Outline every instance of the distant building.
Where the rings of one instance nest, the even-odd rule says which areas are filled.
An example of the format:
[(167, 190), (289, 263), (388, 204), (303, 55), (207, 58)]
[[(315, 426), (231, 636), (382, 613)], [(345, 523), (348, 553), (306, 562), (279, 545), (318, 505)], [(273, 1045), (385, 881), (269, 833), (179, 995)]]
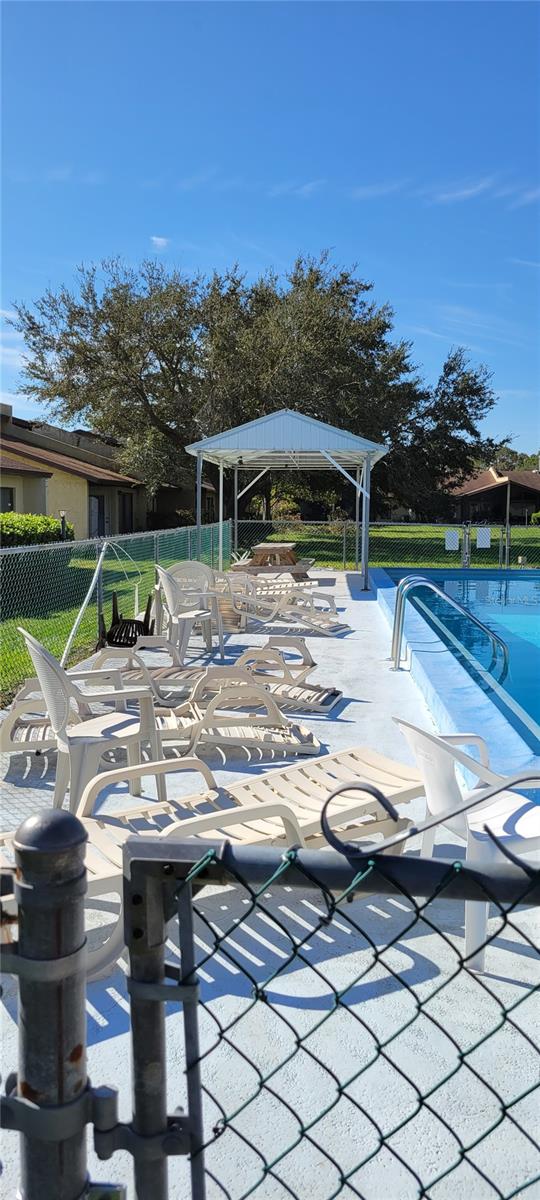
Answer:
[[(150, 501), (142, 482), (117, 470), (118, 442), (83, 430), (65, 431), (49, 424), (14, 417), (10, 404), (0, 404), (0, 461), (1, 479), (0, 510), (42, 514), (57, 517), (62, 510), (74, 526), (76, 538), (97, 537), (145, 530), (149, 523), (155, 528), (167, 527), (175, 523), (176, 510), (193, 510), (194, 484), (187, 470), (185, 487), (162, 487)], [(212, 519), (214, 488), (207, 480), (204, 485), (206, 518)]]
[(483, 521), (497, 523), (505, 523), (507, 519), (513, 524), (526, 524), (533, 512), (540, 510), (540, 472), (533, 470), (510, 471), (504, 474), (491, 467), (466, 481), (463, 485), (453, 491), (456, 502), (456, 518), (461, 521)]

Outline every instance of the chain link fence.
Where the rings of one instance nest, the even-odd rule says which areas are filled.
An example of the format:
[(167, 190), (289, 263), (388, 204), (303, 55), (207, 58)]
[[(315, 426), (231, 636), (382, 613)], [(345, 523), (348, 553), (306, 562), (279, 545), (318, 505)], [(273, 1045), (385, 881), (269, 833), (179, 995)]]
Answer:
[[(54, 813), (38, 832), (30, 822), (17, 833), (15, 890), (22, 915), (18, 950), (8, 950), (3, 969), (18, 974), (22, 1027), (19, 1082), (9, 1076), (3, 1115), (6, 1128), (22, 1131), (22, 1166), (26, 1200), (49, 1196), (186, 1200), (333, 1200), (338, 1197), (366, 1200), (482, 1200), (534, 1196), (540, 1177), (538, 991), (540, 872), (516, 857), (481, 869), (459, 860), (379, 853), (380, 847), (347, 846), (347, 853), (211, 843), (168, 841), (166, 852), (155, 839), (131, 838), (124, 851), (124, 896), (133, 1072), (133, 1117), (121, 1123), (114, 1088), (88, 1085), (84, 1052), (84, 963), (81, 957), (81, 878), (85, 831), (71, 814)], [(94, 1125), (94, 1147), (101, 1160), (122, 1149), (133, 1157), (134, 1184), (93, 1185), (86, 1191), (85, 1125)], [(485, 974), (472, 973), (463, 946), (463, 902), (490, 902)], [(42, 929), (41, 958), (57, 961), (35, 964), (35, 938)]]
[[(17, 627), (21, 625), (40, 640), (56, 657), (61, 657), (81, 607), (91, 587), (91, 596), (71, 646), (67, 666), (79, 661), (94, 649), (98, 635), (98, 606), (101, 601), (107, 625), (110, 621), (113, 591), (117, 594), (120, 611), (127, 617), (143, 609), (155, 582), (155, 564), (169, 566), (182, 559), (197, 558), (217, 568), (219, 527), (216, 523), (202, 527), (199, 553), (196, 527), (189, 527), (108, 538), (2, 550), (0, 554), (1, 604), (0, 643), (0, 702), (6, 703), (27, 675), (33, 674), (33, 669)], [(230, 522), (225, 522), (223, 529), (223, 565), (228, 566), (230, 558)], [(106, 544), (105, 553), (97, 577), (96, 572), (101, 553)]]
[[(540, 527), (509, 527), (508, 542), (506, 528), (500, 525), (487, 526), (440, 524), (424, 524), (370, 523), (369, 563), (374, 567), (410, 567), (425, 568), (442, 567), (459, 568), (520, 567), (540, 568)], [(239, 520), (235, 548), (239, 552), (249, 551), (258, 541), (295, 541), (299, 557), (313, 559), (316, 566), (353, 570), (357, 562), (356, 525), (351, 521), (312, 522), (288, 519), (271, 521)], [(489, 545), (485, 544), (489, 530)]]

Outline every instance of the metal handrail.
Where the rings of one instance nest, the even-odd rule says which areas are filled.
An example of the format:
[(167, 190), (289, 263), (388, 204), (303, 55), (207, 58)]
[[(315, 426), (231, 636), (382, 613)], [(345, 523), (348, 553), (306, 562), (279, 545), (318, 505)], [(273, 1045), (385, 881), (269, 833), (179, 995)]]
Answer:
[(493, 648), (493, 654), (489, 669), (490, 672), (497, 660), (497, 649), (501, 648), (503, 659), (503, 672), (500, 680), (505, 679), (509, 666), (509, 657), (508, 648), (505, 642), (501, 637), (482, 622), (468, 609), (446, 593), (438, 584), (422, 576), (407, 576), (398, 584), (393, 628), (391, 653), (395, 670), (399, 669), (401, 658), (401, 650), (403, 634), (405, 603), (409, 593), (415, 588), (424, 587), (438, 595), (447, 602), (450, 606), (463, 615), (484, 632), (491, 641)]

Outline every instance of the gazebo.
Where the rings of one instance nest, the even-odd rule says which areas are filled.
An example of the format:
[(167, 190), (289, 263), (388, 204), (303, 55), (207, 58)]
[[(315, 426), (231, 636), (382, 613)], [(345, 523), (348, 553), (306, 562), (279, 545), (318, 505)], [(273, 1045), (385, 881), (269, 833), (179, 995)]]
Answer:
[[(204, 461), (216, 464), (219, 468), (219, 565), (222, 569), (223, 553), (223, 472), (226, 467), (234, 470), (234, 521), (236, 530), (239, 498), (245, 494), (270, 470), (289, 471), (305, 471), (336, 470), (348, 480), (356, 490), (356, 569), (359, 561), (360, 523), (360, 495), (362, 499), (361, 526), (361, 556), (362, 588), (368, 589), (369, 519), (371, 468), (387, 453), (388, 448), (300, 413), (283, 409), (187, 446), (186, 450), (197, 459), (196, 488), (196, 521), (200, 539), (202, 508), (202, 474)], [(254, 472), (254, 478), (238, 492), (238, 470)]]

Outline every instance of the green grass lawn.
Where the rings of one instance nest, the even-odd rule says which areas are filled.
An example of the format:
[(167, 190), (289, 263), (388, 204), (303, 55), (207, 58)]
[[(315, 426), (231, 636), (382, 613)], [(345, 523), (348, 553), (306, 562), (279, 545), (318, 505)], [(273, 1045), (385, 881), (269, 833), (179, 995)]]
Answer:
[[(407, 566), (422, 567), (461, 567), (461, 551), (445, 551), (445, 526), (381, 526), (370, 528), (370, 566), (393, 567)], [(266, 529), (259, 527), (254, 541), (295, 541), (298, 557), (315, 559), (315, 566), (352, 569), (355, 561), (355, 532), (352, 526), (347, 527), (344, 550), (343, 528), (337, 524), (305, 525), (292, 522), (277, 531), (268, 524)], [(528, 566), (540, 568), (540, 527), (513, 529), (511, 543), (511, 566), (518, 566), (518, 556), (526, 556)], [(471, 537), (471, 568), (499, 566), (499, 529), (493, 532), (490, 550), (476, 550), (474, 528)], [(246, 523), (240, 532), (244, 545), (248, 541)]]

